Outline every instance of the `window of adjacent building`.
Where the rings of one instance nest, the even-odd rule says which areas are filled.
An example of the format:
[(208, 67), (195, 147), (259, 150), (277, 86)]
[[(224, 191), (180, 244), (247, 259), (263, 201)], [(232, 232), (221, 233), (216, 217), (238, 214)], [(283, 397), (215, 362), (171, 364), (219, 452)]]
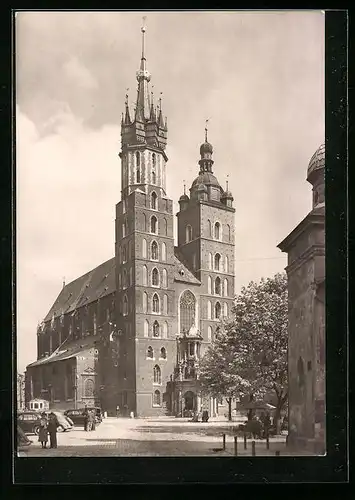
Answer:
[(159, 313), (160, 308), (159, 307), (159, 298), (157, 294), (155, 294), (153, 295), (152, 306), (153, 306), (152, 309), (153, 313)]
[(154, 355), (153, 349), (152, 346), (149, 346), (147, 350), (147, 358), (153, 359)]
[(224, 279), (224, 296), (228, 296), (228, 280), (226, 279)]
[(165, 338), (165, 340), (168, 336), (168, 323), (165, 321), (163, 324), (163, 338)]
[(154, 216), (152, 216), (151, 219), (150, 229), (151, 233), (156, 234), (157, 234), (157, 218)]
[(166, 245), (163, 241), (162, 246), (162, 261), (165, 262), (166, 260)]
[(157, 194), (154, 192), (152, 192), (151, 197), (151, 208), (155, 210), (157, 209)]
[(213, 267), (213, 257), (211, 251), (209, 254), (209, 269), (211, 269), (212, 271)]
[(207, 224), (208, 222), (208, 236), (211, 237), (212, 237), (212, 225), (210, 220), (208, 218)]
[(152, 286), (159, 286), (159, 272), (157, 268), (154, 268), (152, 271)]
[(147, 258), (147, 243), (146, 239), (143, 238), (142, 243), (142, 254), (143, 258)]
[(158, 245), (156, 241), (153, 241), (151, 245), (151, 259), (154, 260), (158, 260)]
[(168, 313), (168, 297), (165, 293), (163, 299), (163, 304), (164, 314), (167, 315)]
[(153, 337), (159, 337), (160, 335), (160, 329), (158, 321), (155, 321), (153, 324)]
[(160, 358), (162, 359), (166, 359), (167, 355), (166, 357), (166, 351), (165, 347), (162, 347), (160, 350)]
[(122, 225), (122, 237), (124, 238), (126, 235), (126, 225), (125, 221)]
[(161, 384), (161, 370), (159, 366), (157, 365), (155, 365), (153, 371), (153, 383), (159, 385)]
[(180, 309), (180, 333), (188, 333), (191, 327), (195, 324), (196, 303), (196, 299), (193, 293), (189, 290), (185, 290), (181, 296), (179, 305)]
[(156, 406), (161, 406), (161, 395), (160, 391), (156, 390), (157, 391), (154, 391), (153, 401), (153, 405)]
[(163, 288), (167, 288), (167, 270), (165, 269), (163, 269)]
[(185, 239), (186, 243), (190, 242), (192, 239), (192, 229), (191, 225), (187, 225), (186, 228), (186, 236), (185, 234), (186, 238)]
[(218, 240), (220, 239), (221, 231), (221, 227), (219, 222), (216, 222), (214, 228), (214, 238)]
[(228, 273), (229, 271), (229, 260), (227, 254), (225, 257), (225, 267), (224, 272)]
[(215, 319), (219, 319), (221, 315), (221, 306), (219, 302), (218, 301), (215, 305)]
[(211, 294), (212, 292), (212, 280), (210, 276), (208, 276), (207, 280), (208, 290), (208, 294)]
[(147, 286), (147, 276), (148, 272), (147, 270), (147, 266), (143, 265), (142, 274), (142, 284), (145, 286)]
[(210, 326), (208, 326), (208, 340), (211, 341), (212, 339), (212, 327)]
[(220, 266), (221, 256), (219, 253), (216, 253), (214, 259), (214, 267), (216, 271), (219, 271), (220, 270)]
[[(147, 313), (148, 311), (148, 296), (146, 292), (143, 292), (143, 312)], [(147, 320), (146, 322), (148, 323)]]
[(128, 299), (126, 295), (125, 295), (123, 299), (123, 314), (124, 316), (128, 314)]
[(94, 383), (92, 379), (87, 379), (85, 382), (85, 387), (84, 394), (85, 392), (85, 397), (90, 398), (94, 396)]
[(228, 315), (228, 305), (225, 301), (224, 305), (224, 309), (223, 313), (226, 318)]
[(214, 291), (216, 295), (221, 295), (221, 280), (218, 276), (215, 280), (215, 289)]
[(211, 310), (212, 312), (211, 305), (211, 301), (208, 301), (207, 304), (207, 318), (210, 319), (211, 319), (211, 313), (212, 315)]

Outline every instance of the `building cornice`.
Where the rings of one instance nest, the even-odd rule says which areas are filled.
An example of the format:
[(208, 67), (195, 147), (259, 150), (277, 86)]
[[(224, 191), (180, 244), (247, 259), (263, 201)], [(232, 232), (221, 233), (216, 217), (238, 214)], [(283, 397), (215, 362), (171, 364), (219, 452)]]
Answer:
[(325, 218), (324, 214), (311, 211), (294, 229), (282, 242), (276, 246), (283, 252), (287, 252), (290, 248), (301, 235), (308, 230), (314, 225), (324, 226), (325, 222)]

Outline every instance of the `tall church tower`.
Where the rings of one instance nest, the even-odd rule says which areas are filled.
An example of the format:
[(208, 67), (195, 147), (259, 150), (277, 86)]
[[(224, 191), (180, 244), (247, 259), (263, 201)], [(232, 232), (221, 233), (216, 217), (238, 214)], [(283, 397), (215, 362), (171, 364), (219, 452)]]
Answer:
[(119, 339), (119, 355), (117, 403), (121, 408), (139, 415), (155, 415), (164, 410), (162, 403), (165, 385), (173, 371), (176, 350), (174, 333), (171, 324), (174, 308), (173, 267), (174, 246), (173, 233), (173, 204), (166, 194), (166, 165), (167, 121), (163, 117), (161, 98), (156, 108), (153, 101), (153, 94), (149, 92), (150, 75), (146, 67), (145, 46), (145, 27), (142, 31), (142, 51), (140, 68), (137, 72), (138, 90), (134, 114), (130, 112), (127, 95), (121, 126), (121, 200), (116, 206), (116, 237), (115, 241), (117, 314)]
[[(178, 219), (178, 248), (181, 258), (201, 282), (200, 299), (200, 322), (199, 329), (204, 342), (211, 341), (218, 326), (220, 317), (229, 316), (233, 305), (234, 291), (234, 230), (235, 226), (234, 219), (233, 197), (227, 186), (224, 192), (213, 172), (213, 148), (207, 138), (207, 125), (206, 123), (205, 136), (205, 141), (200, 148), (199, 173), (190, 188), (190, 197), (185, 193), (181, 196), (179, 201), (180, 209), (177, 215)], [(204, 349), (202, 344), (202, 355)]]

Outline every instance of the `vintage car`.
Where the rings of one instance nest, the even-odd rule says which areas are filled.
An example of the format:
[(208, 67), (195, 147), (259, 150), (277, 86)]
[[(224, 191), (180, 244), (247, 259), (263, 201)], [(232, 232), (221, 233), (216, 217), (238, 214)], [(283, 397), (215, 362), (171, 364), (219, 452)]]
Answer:
[[(71, 409), (64, 411), (64, 415), (72, 420), (74, 425), (77, 426), (84, 426), (84, 421), (85, 417), (84, 412), (85, 408), (79, 408), (75, 409)], [(100, 424), (102, 421), (102, 413), (101, 408), (97, 407), (88, 407), (87, 410), (90, 411), (95, 410), (95, 415), (96, 425)]]
[(25, 411), (17, 414), (17, 423), (24, 433), (29, 434), (38, 434), (40, 418), (40, 413), (33, 411)]

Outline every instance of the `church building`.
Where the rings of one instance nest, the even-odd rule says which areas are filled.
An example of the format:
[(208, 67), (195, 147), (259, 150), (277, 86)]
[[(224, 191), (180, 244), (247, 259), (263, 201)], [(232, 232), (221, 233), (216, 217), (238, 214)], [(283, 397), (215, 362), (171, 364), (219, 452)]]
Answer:
[(223, 318), (230, 315), (234, 297), (234, 248), (235, 232), (233, 197), (227, 187), (223, 189), (214, 174), (213, 148), (205, 132), (205, 140), (200, 147), (197, 171), (188, 194), (184, 191), (180, 198), (177, 216), (177, 246), (174, 245), (174, 225), (173, 202), (166, 190), (166, 183), (169, 172), (166, 150), (168, 133), (167, 120), (163, 115), (161, 98), (155, 106), (149, 86), (151, 76), (147, 69), (145, 50), (145, 28), (142, 28), (142, 51), (140, 68), (137, 72), (138, 89), (135, 110), (130, 110), (127, 95), (121, 125), (121, 197), (116, 206), (115, 235), (115, 256), (64, 287), (37, 331), (38, 359), (26, 368), (26, 400), (41, 396), (49, 400), (52, 408), (63, 409), (97, 404), (110, 414), (114, 414), (117, 406), (126, 414), (132, 412), (139, 417), (164, 415), (187, 416), (203, 407), (212, 415), (227, 411), (223, 402), (201, 395), (199, 387), (199, 362)]

